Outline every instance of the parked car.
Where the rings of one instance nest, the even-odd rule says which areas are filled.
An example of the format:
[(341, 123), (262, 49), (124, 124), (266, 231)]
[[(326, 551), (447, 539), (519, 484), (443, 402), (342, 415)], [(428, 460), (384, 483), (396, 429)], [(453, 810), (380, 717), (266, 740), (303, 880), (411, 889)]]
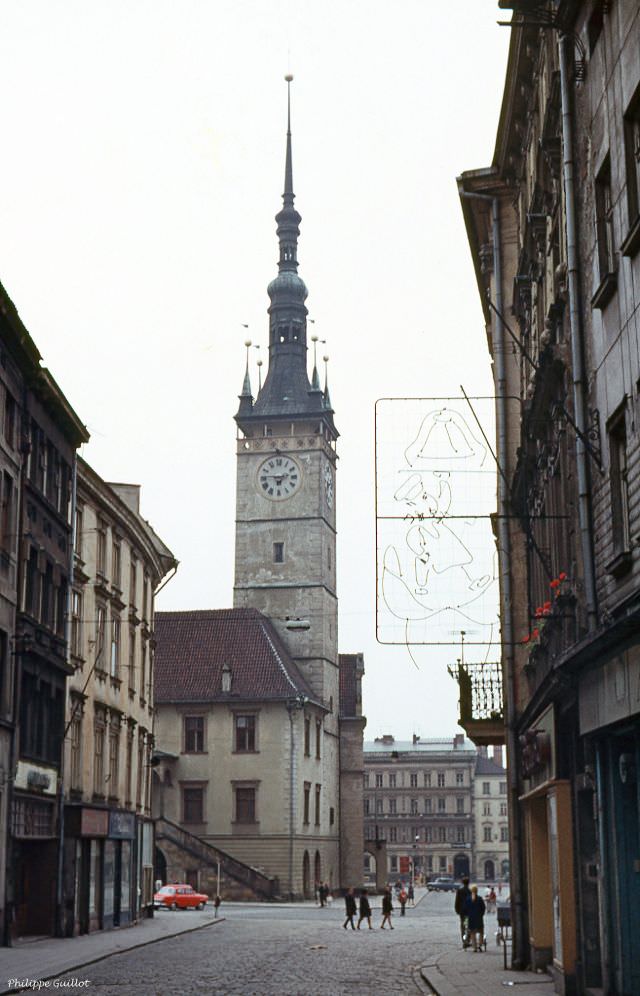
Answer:
[(167, 908), (172, 910), (192, 908), (199, 909), (203, 909), (209, 898), (207, 895), (196, 892), (190, 885), (178, 883), (163, 886), (154, 896), (154, 909)]
[(427, 882), (427, 891), (455, 891), (460, 887), (460, 883), (455, 881), (452, 877), (439, 877)]

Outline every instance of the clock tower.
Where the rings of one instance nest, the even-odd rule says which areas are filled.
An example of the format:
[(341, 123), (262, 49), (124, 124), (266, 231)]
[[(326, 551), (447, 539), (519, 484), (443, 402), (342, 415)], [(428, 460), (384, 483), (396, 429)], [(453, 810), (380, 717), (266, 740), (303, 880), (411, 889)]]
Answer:
[(327, 383), (321, 388), (315, 358), (311, 380), (307, 371), (307, 287), (298, 273), (298, 240), (301, 217), (294, 206), (290, 116), (290, 77), (288, 77), (288, 118), (283, 205), (276, 217), (279, 246), (278, 274), (269, 285), (269, 361), (266, 379), (253, 400), (248, 365), (237, 412), (237, 499), (234, 607), (254, 607), (270, 618), (312, 689), (317, 700), (326, 710), (324, 729), (333, 738), (337, 737), (339, 684), (338, 680), (335, 507), (336, 431)]

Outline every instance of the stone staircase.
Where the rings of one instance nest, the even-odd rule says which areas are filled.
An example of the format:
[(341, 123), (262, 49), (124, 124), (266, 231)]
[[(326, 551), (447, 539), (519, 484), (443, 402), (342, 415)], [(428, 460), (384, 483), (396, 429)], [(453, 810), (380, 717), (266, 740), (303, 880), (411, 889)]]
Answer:
[(225, 898), (240, 900), (253, 899), (271, 901), (280, 900), (278, 879), (267, 876), (259, 870), (239, 861), (220, 849), (205, 842), (173, 822), (161, 817), (155, 821), (156, 846), (162, 851), (167, 863), (167, 881), (185, 880), (187, 871), (191, 873), (197, 871), (199, 888), (211, 896), (216, 895), (218, 867), (220, 865), (221, 892)]

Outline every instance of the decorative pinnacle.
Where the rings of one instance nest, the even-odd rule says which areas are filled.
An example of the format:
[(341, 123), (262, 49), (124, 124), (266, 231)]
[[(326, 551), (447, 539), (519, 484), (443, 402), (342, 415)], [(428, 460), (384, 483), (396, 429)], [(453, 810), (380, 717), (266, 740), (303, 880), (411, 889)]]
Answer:
[(293, 204), (292, 158), (291, 145), (291, 114), (290, 85), (293, 80), (293, 74), (286, 74), (285, 79), (287, 83), (287, 136), (286, 153), (285, 176), (285, 185), (284, 190), (285, 204), (287, 203), (286, 198), (291, 197), (290, 204)]

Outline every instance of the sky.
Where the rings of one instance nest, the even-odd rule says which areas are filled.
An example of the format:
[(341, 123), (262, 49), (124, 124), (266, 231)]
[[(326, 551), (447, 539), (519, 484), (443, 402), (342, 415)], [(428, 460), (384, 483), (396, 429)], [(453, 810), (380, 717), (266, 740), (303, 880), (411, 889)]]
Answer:
[(142, 511), (181, 563), (177, 575), (158, 596), (157, 609), (220, 608), (232, 605), (235, 497), (235, 415), (244, 372), (246, 337), (251, 337), (251, 372), (255, 389), (258, 357), (268, 361), (267, 285), (278, 270), (274, 214), (282, 204), (286, 122), (286, 72), (292, 72), (293, 185), (300, 214), (299, 271), (309, 289), (307, 304), (327, 367), (339, 438), (337, 483), (339, 642), (341, 652), (364, 652), (365, 737), (453, 736), (457, 731), (457, 688), (445, 669), (460, 653), (456, 647), (384, 645), (376, 640), (376, 558), (374, 416), (376, 399), (458, 395), (461, 383), (469, 395), (493, 394), (484, 323), (457, 195), (456, 175), (491, 164), (506, 67), (508, 36), (495, 0), (385, 0), (0, 0), (0, 277), (49, 368), (92, 435), (82, 454), (105, 480), (140, 483)]

